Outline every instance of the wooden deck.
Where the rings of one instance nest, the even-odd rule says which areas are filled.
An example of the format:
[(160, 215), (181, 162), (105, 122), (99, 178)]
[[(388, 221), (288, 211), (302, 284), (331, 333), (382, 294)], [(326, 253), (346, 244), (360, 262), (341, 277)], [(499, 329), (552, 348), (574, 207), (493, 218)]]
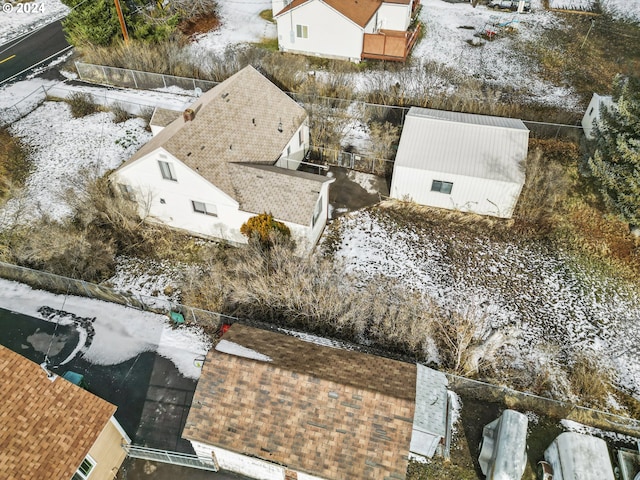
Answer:
[(374, 34), (364, 34), (363, 51), (361, 57), (363, 59), (369, 59), (395, 61), (404, 62), (418, 38), (420, 32), (421, 24), (417, 23), (416, 29), (410, 31), (382, 30)]

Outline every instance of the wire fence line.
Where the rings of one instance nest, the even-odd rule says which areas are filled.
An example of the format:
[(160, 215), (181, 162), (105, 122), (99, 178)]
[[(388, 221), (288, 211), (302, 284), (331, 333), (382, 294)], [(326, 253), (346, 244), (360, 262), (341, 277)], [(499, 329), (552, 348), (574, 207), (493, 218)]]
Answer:
[(19, 120), (34, 110), (46, 100), (47, 96), (47, 89), (45, 86), (41, 86), (30, 93), (12, 105), (8, 107), (0, 109), (0, 126), (4, 128)]
[(640, 436), (640, 420), (621, 416), (577, 405), (572, 403), (555, 400), (471, 379), (450, 374), (447, 374), (450, 389), (462, 396), (467, 396), (481, 401), (504, 404), (507, 408), (512, 408), (522, 411), (530, 411), (557, 419), (567, 419), (585, 425), (607, 431), (611, 431), (635, 437)]
[[(160, 298), (118, 291), (105, 286), (5, 263), (0, 261), (0, 277), (26, 284), (35, 289), (39, 289), (59, 294), (79, 296), (118, 304), (144, 311), (168, 315), (173, 312), (181, 314), (186, 322), (204, 327), (210, 332), (217, 331), (223, 323), (247, 323), (247, 319), (240, 318), (184, 305)], [(539, 396), (454, 375), (447, 374), (450, 389), (460, 395), (488, 402), (497, 402), (522, 411), (531, 411), (560, 419), (565, 418), (586, 425), (604, 430), (617, 432), (636, 437), (640, 436), (640, 420), (621, 416)]]
[[(76, 62), (76, 66), (80, 79), (89, 82), (129, 88), (150, 89), (159, 89), (177, 87), (186, 90), (195, 90), (199, 88), (202, 93), (219, 84), (220, 83), (187, 77), (181, 77), (107, 66)], [(379, 104), (361, 101), (290, 92), (285, 92), (299, 103), (303, 105), (320, 101), (333, 107), (346, 110), (355, 104), (368, 109), (373, 109), (374, 116), (385, 118), (392, 118), (398, 125), (402, 126), (407, 113), (411, 107)], [(576, 125), (522, 120), (535, 138), (574, 138), (582, 132), (582, 125)]]
[(144, 311), (169, 315), (173, 312), (181, 314), (185, 322), (192, 323), (214, 330), (224, 323), (231, 323), (239, 320), (238, 318), (185, 305), (166, 299), (120, 291), (104, 286), (15, 265), (0, 262), (0, 277), (28, 285), (35, 289), (43, 290), (58, 294), (78, 296), (114, 303)]
[(80, 78), (84, 81), (106, 85), (148, 90), (178, 88), (183, 90), (206, 91), (216, 86), (218, 82), (209, 81), (186, 77), (182, 77), (108, 66), (97, 65), (80, 62), (75, 62), (76, 69)]

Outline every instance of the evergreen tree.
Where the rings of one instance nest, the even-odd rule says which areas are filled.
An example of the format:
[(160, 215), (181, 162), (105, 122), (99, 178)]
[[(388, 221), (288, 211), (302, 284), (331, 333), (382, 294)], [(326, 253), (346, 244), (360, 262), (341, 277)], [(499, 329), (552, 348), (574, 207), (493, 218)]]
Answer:
[(99, 46), (108, 46), (120, 31), (120, 27), (118, 18), (113, 0), (96, 0), (85, 2), (79, 5), (82, 0), (63, 0), (63, 3), (72, 8), (72, 10), (63, 22), (63, 28), (66, 34), (67, 40), (73, 45), (80, 45), (89, 44)]
[(589, 160), (588, 165), (592, 175), (597, 183), (605, 204), (625, 221), (629, 223), (632, 229), (640, 227), (640, 78), (616, 77), (614, 84), (613, 95), (614, 105), (601, 111), (600, 118), (595, 123), (594, 133), (595, 139), (595, 152)]
[[(77, 46), (82, 45), (109, 46), (116, 40), (123, 38), (115, 6), (114, 0), (93, 0), (89, 1), (75, 0), (61, 0), (73, 9), (62, 23), (69, 43)], [(168, 38), (175, 29), (180, 18), (176, 13), (167, 12), (158, 7), (150, 9), (141, 2), (119, 0), (130, 38), (140, 40), (152, 42), (158, 42)]]

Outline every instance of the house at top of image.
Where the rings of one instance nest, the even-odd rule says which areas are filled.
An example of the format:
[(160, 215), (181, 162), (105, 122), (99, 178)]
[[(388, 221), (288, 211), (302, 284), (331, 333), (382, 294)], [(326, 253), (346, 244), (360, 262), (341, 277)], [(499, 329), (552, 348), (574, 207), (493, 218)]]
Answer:
[(235, 323), (223, 336), (217, 345), (207, 354), (182, 436), (188, 439), (201, 460), (231, 471), (262, 480), (332, 480), (355, 479), (381, 480), (405, 478), (409, 458), (427, 458), (442, 450), (447, 434), (448, 397), (446, 376), (421, 365), (401, 362), (355, 351), (323, 346), (289, 335), (261, 330)]
[(348, 60), (356, 62), (366, 59), (405, 61), (418, 37), (420, 25), (416, 20), (421, 0), (272, 0), (273, 17), (277, 24), (278, 44), (281, 51), (331, 58)]
[(179, 112), (157, 109), (150, 124), (155, 136), (112, 174), (111, 179), (126, 197), (137, 202), (142, 217), (197, 235), (225, 240), (235, 244), (246, 243), (248, 239), (240, 233), (241, 225), (254, 215), (269, 213), (289, 227), (300, 253), (309, 251), (317, 242), (327, 222), (330, 178), (297, 170), (309, 148), (308, 117), (304, 109), (251, 66), (247, 67), (202, 95), (189, 109)]
[(615, 104), (611, 96), (602, 96), (594, 93), (585, 113), (581, 122), (585, 136), (590, 140), (594, 139), (593, 132), (596, 121), (599, 121), (602, 109), (605, 108), (611, 108)]
[(113, 416), (116, 410), (115, 406), (4, 347), (0, 345), (0, 478), (15, 480), (45, 479), (50, 480), (113, 480), (126, 455), (122, 445), (131, 441)]
[(412, 107), (406, 116), (394, 165), (390, 194), (392, 198), (411, 201), (424, 205), (504, 218), (511, 218), (525, 181), (525, 165), (528, 149), (529, 131), (521, 120), (507, 118), (451, 112)]

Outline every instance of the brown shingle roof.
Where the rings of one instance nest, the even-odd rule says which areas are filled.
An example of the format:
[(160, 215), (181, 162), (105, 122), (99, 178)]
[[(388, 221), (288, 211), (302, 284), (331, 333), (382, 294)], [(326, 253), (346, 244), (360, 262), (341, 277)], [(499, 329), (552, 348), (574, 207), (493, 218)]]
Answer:
[(271, 359), (263, 361), (213, 350), (207, 356), (182, 437), (286, 465), (292, 469), (331, 479), (368, 479), (405, 478), (414, 411), (416, 383), (416, 369), (414, 365), (356, 352), (319, 346), (292, 337), (235, 324), (222, 338), (229, 345), (241, 345)]
[(45, 479), (50, 480), (69, 480), (75, 472), (115, 411), (115, 406), (61, 378), (50, 381), (40, 366), (0, 345), (0, 478), (15, 480)]
[[(317, 0), (322, 1), (361, 27), (365, 27), (382, 4), (382, 3), (392, 3), (409, 4), (410, 0), (385, 0), (385, 2), (381, 0)], [(294, 0), (288, 5), (275, 15), (276, 17), (313, 0)]]

